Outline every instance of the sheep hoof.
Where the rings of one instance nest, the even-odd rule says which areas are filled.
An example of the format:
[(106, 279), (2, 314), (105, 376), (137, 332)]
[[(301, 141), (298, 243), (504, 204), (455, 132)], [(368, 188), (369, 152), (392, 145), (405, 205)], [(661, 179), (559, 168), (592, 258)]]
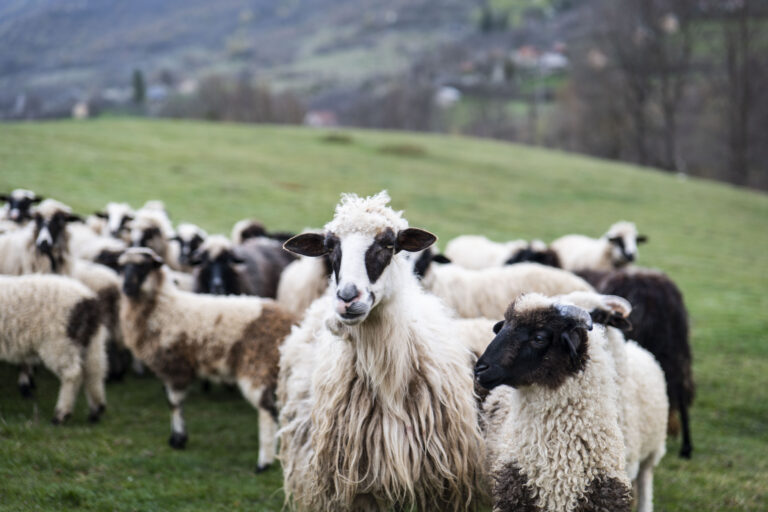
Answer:
[(691, 459), (693, 450), (692, 446), (683, 446), (680, 451), (679, 456), (682, 458), (687, 459)]
[(106, 408), (104, 404), (98, 406), (95, 410), (90, 411), (88, 418), (88, 422), (95, 423), (99, 422), (100, 418), (100, 417), (105, 410)]
[(270, 469), (271, 465), (272, 464), (259, 464), (255, 469), (255, 473), (258, 474), (259, 474)]
[(70, 416), (70, 413), (66, 413), (68, 414), (60, 415), (56, 414), (52, 419), (51, 421), (52, 425), (57, 426), (62, 424), (67, 421), (67, 420)]
[(29, 384), (21, 384), (18, 386), (20, 394), (24, 398), (32, 398), (33, 396), (33, 392), (34, 386), (33, 386)]
[(177, 449), (184, 449), (186, 445), (188, 438), (185, 433), (172, 432), (172, 433), (169, 439), (169, 444), (172, 448)]

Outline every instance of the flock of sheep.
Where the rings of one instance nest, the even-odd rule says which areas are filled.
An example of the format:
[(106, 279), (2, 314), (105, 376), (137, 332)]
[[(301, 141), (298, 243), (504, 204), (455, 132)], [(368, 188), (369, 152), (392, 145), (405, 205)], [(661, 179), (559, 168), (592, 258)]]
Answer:
[(634, 266), (638, 244), (646, 241), (631, 222), (617, 222), (599, 239), (570, 234), (547, 244), (538, 240), (497, 243), (480, 236), (461, 236), (447, 243), (444, 255), (434, 251), (435, 235), (409, 225), (402, 213), (391, 209), (386, 191), (367, 198), (344, 194), (331, 221), (319, 230), (298, 235), (270, 232), (256, 221), (238, 221), (231, 236), (211, 235), (191, 223), (173, 226), (162, 203), (152, 200), (136, 211), (125, 203), (109, 203), (104, 211), (82, 218), (62, 203), (20, 188), (0, 198), (0, 303), (0, 359), (19, 366), (19, 390), (27, 396), (34, 385), (34, 366), (42, 363), (62, 381), (52, 421), (57, 424), (70, 417), (79, 389), (84, 386), (92, 422), (106, 410), (105, 379), (148, 368), (163, 382), (171, 409), (171, 447), (184, 448), (188, 439), (181, 404), (196, 379), (235, 385), (259, 413), (258, 472), (280, 459), (289, 505), (300, 510), (469, 510), (490, 499), (496, 511), (629, 511), (634, 497), (640, 512), (652, 510), (653, 470), (665, 452), (666, 435), (682, 429), (681, 457), (690, 457), (692, 449), (687, 413), (694, 393), (686, 311), (678, 288), (664, 273)]

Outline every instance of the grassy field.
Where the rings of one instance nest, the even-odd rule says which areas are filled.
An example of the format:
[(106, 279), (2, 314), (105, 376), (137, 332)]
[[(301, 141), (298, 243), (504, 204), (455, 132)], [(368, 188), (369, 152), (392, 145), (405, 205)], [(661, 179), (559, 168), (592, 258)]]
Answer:
[[(691, 414), (695, 451), (691, 462), (677, 459), (678, 440), (671, 440), (656, 479), (656, 511), (755, 511), (768, 509), (768, 221), (768, 196), (729, 187), (572, 155), (472, 139), (392, 133), (349, 131), (349, 137), (329, 141), (322, 132), (304, 129), (122, 120), (0, 125), (0, 191), (22, 186), (62, 200), (85, 214), (100, 208), (109, 200), (127, 201), (137, 206), (148, 199), (163, 198), (175, 221), (196, 221), (211, 232), (227, 232), (240, 217), (259, 217), (271, 228), (297, 230), (327, 222), (341, 191), (367, 194), (388, 188), (395, 207), (405, 209), (411, 224), (437, 232), (442, 243), (461, 233), (482, 233), (497, 239), (540, 237), (545, 240), (573, 231), (599, 236), (615, 219), (633, 219), (651, 241), (641, 249), (640, 264), (664, 269), (682, 288), (690, 311), (698, 397)], [(279, 468), (254, 476), (257, 447), (256, 412), (237, 396), (222, 388), (192, 394), (185, 407), (191, 441), (184, 452), (168, 448), (169, 415), (159, 382), (150, 377), (108, 385), (109, 408), (100, 425), (87, 425), (84, 398), (68, 425), (56, 428), (49, 424), (58, 383), (40, 371), (36, 401), (22, 400), (15, 390), (15, 369), (0, 364), (0, 508), (4, 510), (280, 510), (283, 500)]]

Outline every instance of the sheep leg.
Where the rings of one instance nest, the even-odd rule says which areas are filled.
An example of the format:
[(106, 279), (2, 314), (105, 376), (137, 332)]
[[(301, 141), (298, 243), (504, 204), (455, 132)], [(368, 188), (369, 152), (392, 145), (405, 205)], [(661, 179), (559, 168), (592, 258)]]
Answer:
[(82, 351), (67, 338), (59, 342), (53, 341), (44, 345), (39, 352), (39, 356), (45, 366), (58, 377), (61, 383), (52, 421), (54, 425), (62, 424), (71, 414), (83, 379), (82, 360)]
[(682, 427), (682, 440), (681, 449), (679, 454), (681, 458), (690, 459), (693, 448), (691, 439), (687, 404), (685, 404), (685, 396), (682, 390), (682, 385), (680, 385), (681, 391), (679, 395), (679, 411)]
[(238, 385), (243, 395), (258, 411), (259, 437), (259, 450), (256, 471), (257, 474), (268, 469), (274, 461), (276, 450), (276, 437), (277, 431), (276, 410), (271, 399), (270, 399), (272, 391), (264, 386), (254, 385), (248, 378), (238, 379)]
[(637, 512), (652, 512), (653, 508), (653, 481), (654, 457), (652, 454), (641, 463), (636, 481), (637, 497)]
[(36, 387), (33, 375), (33, 366), (28, 364), (23, 364), (20, 370), (17, 383), (20, 394), (25, 398), (29, 398), (33, 396), (33, 391)]
[(107, 366), (105, 340), (105, 333), (103, 329), (100, 333), (92, 339), (87, 350), (84, 363), (85, 385), (85, 392), (89, 407), (89, 414), (88, 418), (90, 422), (98, 422), (106, 407), (106, 397), (104, 383), (107, 372)]
[(173, 389), (170, 385), (166, 384), (166, 390), (167, 396), (171, 410), (171, 435), (169, 439), (169, 445), (175, 449), (184, 449), (186, 445), (188, 438), (182, 413), (182, 405), (187, 393), (187, 389), (179, 390)]

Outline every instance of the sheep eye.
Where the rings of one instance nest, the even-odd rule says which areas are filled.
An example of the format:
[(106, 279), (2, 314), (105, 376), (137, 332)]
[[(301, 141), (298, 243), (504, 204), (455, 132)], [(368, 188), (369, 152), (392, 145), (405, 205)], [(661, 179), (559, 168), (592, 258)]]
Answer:
[(541, 331), (536, 331), (533, 335), (531, 339), (531, 344), (535, 347), (540, 348), (544, 346), (548, 343), (550, 338), (550, 334), (548, 331), (540, 330)]

